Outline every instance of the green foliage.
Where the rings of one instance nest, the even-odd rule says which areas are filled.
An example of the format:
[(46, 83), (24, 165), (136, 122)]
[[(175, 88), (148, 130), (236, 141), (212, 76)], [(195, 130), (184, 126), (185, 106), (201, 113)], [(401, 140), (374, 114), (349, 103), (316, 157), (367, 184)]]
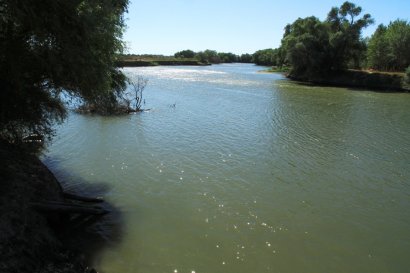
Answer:
[(252, 56), (253, 58), (253, 62), (258, 65), (265, 65), (269, 66), (276, 65), (276, 62), (274, 53), (274, 49), (265, 49), (263, 50), (259, 50), (255, 52)]
[(276, 66), (272, 66), (271, 68), (264, 70), (262, 70), (262, 72), (275, 73), (286, 73), (290, 71), (289, 67), (285, 66), (280, 67)]
[(286, 53), (286, 57), (292, 68), (292, 73), (300, 75), (303, 74), (320, 74), (330, 69), (329, 58), (329, 29), (328, 25), (323, 23), (316, 17), (308, 17), (303, 19), (299, 18), (292, 24), (287, 26), (284, 37), (282, 41), (282, 46)]
[(134, 55), (130, 54), (126, 55), (121, 55), (118, 62), (119, 66), (124, 65), (132, 63), (137, 64), (141, 64), (141, 66), (146, 66), (155, 62), (155, 65), (197, 65), (214, 63), (215, 64), (222, 63), (245, 62), (251, 62), (253, 57), (249, 54), (242, 54), (244, 61), (242, 61), (241, 56), (228, 52), (218, 52), (214, 50), (208, 50), (197, 52), (190, 50), (184, 50), (175, 53), (174, 56), (154, 55)]
[(175, 58), (194, 58), (195, 54), (195, 52), (191, 50), (182, 50), (184, 51), (180, 51), (174, 54)]
[(369, 40), (367, 56), (368, 60), (368, 64), (370, 68), (387, 71), (404, 71), (410, 64), (410, 25), (407, 21), (401, 20), (397, 20), (390, 23), (389, 26), (379, 25), (376, 31)]
[(26, 135), (33, 133), (50, 136), (52, 132), (52, 122), (61, 121), (65, 116), (66, 111), (60, 95), (63, 90), (68, 94), (96, 104), (111, 105), (116, 94), (125, 89), (125, 76), (114, 67), (116, 53), (121, 52), (123, 47), (121, 38), (124, 27), (123, 14), (126, 10), (128, 0), (111, 1), (107, 0), (96, 1), (90, 0), (76, 1), (54, 0), (33, 1), (15, 0), (1, 0), (0, 13), (0, 138), (15, 142), (20, 140)]
[(200, 62), (205, 63), (211, 63), (216, 64), (221, 63), (221, 60), (217, 52), (218, 51), (206, 49), (208, 50), (197, 52), (195, 55), (195, 56)]
[(254, 63), (258, 65), (278, 66), (282, 67), (285, 63), (285, 56), (284, 51), (282, 47), (278, 47), (280, 48), (271, 49), (271, 48), (259, 50), (254, 53), (253, 52), (252, 58)]
[(336, 7), (332, 8), (328, 15), (325, 23), (330, 24), (329, 40), (330, 44), (331, 68), (334, 70), (346, 69), (350, 63), (352, 68), (358, 68), (360, 63), (361, 58), (366, 49), (366, 46), (364, 42), (361, 38), (361, 30), (374, 23), (374, 20), (372, 19), (370, 14), (365, 14), (360, 18), (358, 18), (362, 10), (362, 8), (350, 2), (344, 2), (340, 8)]
[(292, 68), (291, 74), (309, 77), (313, 75), (325, 75), (331, 72), (346, 69), (349, 65), (353, 67), (358, 67), (363, 57), (363, 53), (366, 49), (364, 40), (361, 39), (361, 30), (374, 22), (369, 14), (365, 14), (361, 18), (357, 18), (361, 12), (361, 8), (350, 2), (346, 2), (339, 8), (336, 7), (332, 8), (324, 22), (315, 17), (299, 18), (293, 23), (285, 27), (285, 33), (282, 42), (282, 54), (285, 54), (286, 58), (285, 62), (288, 62)]
[(282, 47), (279, 47), (281, 48), (259, 50), (255, 52), (252, 56), (253, 62), (258, 65), (273, 66), (283, 66), (285, 63), (284, 52)]
[(405, 82), (409, 85), (410, 85), (410, 65), (406, 70)]
[(251, 54), (242, 54), (239, 58), (239, 62), (244, 63), (251, 63), (253, 62), (253, 58)]
[(239, 60), (239, 56), (229, 52), (230, 53), (226, 53), (222, 52), (218, 54), (221, 63), (231, 63), (238, 62)]
[(226, 63), (240, 62), (242, 60), (239, 56), (229, 52), (228, 53), (224, 52), (218, 52), (214, 50), (211, 50), (207, 49), (207, 50), (195, 53), (195, 58), (201, 62), (204, 63), (209, 63), (213, 64)]

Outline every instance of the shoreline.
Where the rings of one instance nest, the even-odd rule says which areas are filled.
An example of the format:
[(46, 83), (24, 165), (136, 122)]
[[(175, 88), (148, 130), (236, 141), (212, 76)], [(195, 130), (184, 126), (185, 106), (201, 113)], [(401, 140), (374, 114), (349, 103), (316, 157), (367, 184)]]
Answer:
[(3, 164), (0, 168), (1, 186), (0, 197), (0, 212), (2, 216), (0, 220), (0, 257), (0, 272), (39, 272), (43, 273), (60, 272), (70, 273), (91, 272), (96, 272), (95, 270), (87, 267), (85, 253), (70, 246), (69, 242), (64, 240), (62, 235), (69, 227), (61, 214), (40, 212), (33, 207), (32, 202), (53, 201), (64, 201), (62, 186), (46, 165), (37, 157), (9, 144), (0, 143), (0, 159)]
[(212, 64), (208, 63), (202, 63), (198, 61), (194, 60), (121, 60), (116, 62), (116, 66), (119, 67), (141, 67), (162, 66), (208, 66)]
[(406, 87), (404, 83), (404, 75), (391, 73), (375, 72), (371, 72), (356, 70), (344, 70), (346, 71), (335, 72), (330, 74), (325, 77), (313, 77), (297, 76), (289, 74), (285, 76), (294, 81), (321, 86), (329, 86), (350, 88), (359, 89), (363, 89), (373, 91), (389, 93), (406, 93), (410, 91), (409, 87)]
[(404, 73), (393, 73), (376, 71), (372, 72), (357, 70), (349, 70), (334, 72), (324, 77), (312, 76), (314, 77), (306, 76), (301, 76), (293, 75), (285, 71), (275, 71), (267, 69), (269, 70), (264, 70), (258, 72), (260, 73), (280, 73), (290, 80), (296, 83), (305, 84), (316, 86), (343, 87), (343, 88), (362, 89), (369, 91), (392, 93), (406, 93), (410, 92), (410, 85), (406, 85)]
[[(406, 85), (404, 82), (404, 73), (396, 73), (376, 71), (372, 72), (360, 70), (349, 70), (334, 72), (324, 77), (297, 76), (289, 73), (289, 68), (282, 69), (274, 68), (270, 68), (257, 71), (259, 73), (265, 74), (274, 73), (278, 73), (283, 75), (290, 80), (296, 82), (303, 84), (307, 84), (319, 86), (340, 87), (358, 89), (362, 89), (370, 91), (392, 93), (405, 93), (410, 92), (410, 85)], [(117, 67), (141, 67), (164, 66), (211, 66), (211, 63), (204, 63), (194, 60), (156, 60), (122, 60), (117, 62)]]

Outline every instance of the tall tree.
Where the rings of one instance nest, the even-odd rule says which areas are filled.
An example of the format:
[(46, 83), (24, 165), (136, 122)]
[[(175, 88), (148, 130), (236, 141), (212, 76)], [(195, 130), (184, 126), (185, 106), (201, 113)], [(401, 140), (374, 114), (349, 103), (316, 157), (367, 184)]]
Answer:
[(384, 25), (380, 25), (370, 39), (368, 47), (368, 51), (367, 55), (368, 59), (369, 67), (381, 70), (404, 71), (410, 64), (410, 24), (404, 20), (398, 20), (391, 22), (386, 28)]
[(390, 66), (389, 62), (388, 43), (386, 37), (385, 39), (386, 28), (383, 24), (379, 25), (374, 33), (370, 39), (368, 43), (367, 56), (368, 62), (368, 66), (375, 69), (382, 70), (387, 70)]
[(258, 65), (277, 66), (282, 66), (284, 63), (284, 56), (282, 47), (279, 47), (281, 48), (259, 50), (257, 51), (252, 55), (254, 63)]
[(18, 142), (24, 136), (33, 132), (49, 136), (52, 132), (52, 122), (63, 120), (66, 111), (60, 94), (63, 90), (67, 93), (93, 103), (109, 104), (115, 101), (115, 93), (124, 90), (126, 77), (115, 67), (116, 54), (122, 51), (123, 45), (121, 39), (124, 28), (123, 13), (127, 10), (128, 0), (75, 0), (71, 1), (61, 0), (46, 0), (36, 1), (14, 0), (0, 0), (0, 138)]
[(354, 66), (358, 66), (365, 50), (365, 44), (361, 36), (362, 29), (374, 22), (368, 13), (359, 18), (362, 9), (354, 4), (346, 1), (340, 8), (335, 7), (331, 9), (324, 23), (315, 17), (299, 18), (293, 23), (285, 27), (285, 33), (282, 42), (282, 48), (286, 55), (286, 59), (292, 67), (291, 74), (309, 77), (313, 75), (324, 75), (331, 72), (347, 68), (349, 65)]
[(245, 63), (252, 63), (252, 55), (247, 53), (246, 54), (242, 54), (240, 57), (240, 62)]
[(292, 68), (292, 73), (295, 75), (313, 75), (321, 74), (331, 69), (331, 62), (329, 58), (330, 54), (329, 33), (329, 29), (328, 25), (323, 23), (317, 18), (312, 16), (304, 19), (300, 18), (290, 25), (286, 25), (284, 37), (282, 40), (282, 46), (286, 53), (286, 58)]
[(334, 7), (331, 10), (328, 14), (326, 21), (330, 26), (330, 30), (329, 40), (331, 47), (331, 51), (332, 69), (337, 70), (346, 68), (350, 62), (357, 67), (360, 62), (361, 56), (366, 49), (365, 44), (361, 38), (361, 30), (374, 22), (370, 14), (364, 14), (360, 19), (359, 16), (362, 12), (362, 8), (350, 2), (344, 2), (340, 8)]

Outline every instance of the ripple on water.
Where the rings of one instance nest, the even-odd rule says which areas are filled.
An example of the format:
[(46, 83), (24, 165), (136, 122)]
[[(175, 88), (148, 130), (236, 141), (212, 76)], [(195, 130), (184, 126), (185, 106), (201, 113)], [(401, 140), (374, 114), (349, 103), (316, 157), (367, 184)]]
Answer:
[[(410, 117), (408, 96), (352, 91), (346, 89), (295, 85), (275, 74), (257, 74), (257, 66), (227, 65), (202, 68), (180, 67), (126, 68), (125, 73), (145, 76), (150, 79), (145, 94), (148, 108), (154, 108), (152, 112), (113, 118), (71, 114), (67, 122), (57, 129), (57, 137), (45, 155), (45, 160), (69, 187), (84, 189), (83, 184), (107, 186), (104, 196), (123, 211), (124, 228), (121, 243), (105, 249), (97, 259), (98, 268), (105, 272), (323, 272), (371, 272), (380, 271), (399, 272), (410, 266), (406, 254), (410, 227), (409, 206), (409, 187)], [(107, 224), (103, 229), (110, 230), (114, 227)]]

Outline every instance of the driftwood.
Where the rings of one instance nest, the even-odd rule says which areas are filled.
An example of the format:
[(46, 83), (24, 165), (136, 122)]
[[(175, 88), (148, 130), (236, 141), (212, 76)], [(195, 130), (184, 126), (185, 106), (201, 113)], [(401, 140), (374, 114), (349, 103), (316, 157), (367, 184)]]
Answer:
[(75, 200), (79, 201), (95, 203), (100, 203), (105, 201), (100, 197), (94, 198), (90, 197), (86, 197), (80, 196), (73, 194), (65, 192), (63, 192), (63, 196), (67, 199)]
[(42, 202), (32, 202), (31, 205), (34, 208), (40, 211), (48, 212), (67, 213), (73, 213), (93, 215), (103, 215), (108, 213), (109, 211), (97, 206), (91, 206), (93, 207), (83, 205), (70, 203), (66, 202), (48, 201), (44, 201)]
[(85, 205), (80, 203), (74, 202), (55, 201), (52, 200), (46, 200), (38, 203), (44, 203), (44, 202), (48, 204), (53, 204), (66, 206), (81, 207), (91, 208), (98, 209), (103, 209), (100, 206), (96, 205)]
[[(94, 205), (94, 206), (83, 204), (86, 203), (100, 203), (105, 201), (99, 197), (95, 198), (80, 196), (71, 193), (63, 192), (63, 196), (67, 201), (55, 201), (50, 200), (38, 202), (31, 202), (31, 206), (37, 210), (44, 212), (53, 212), (65, 214), (78, 214), (87, 216), (94, 215), (103, 215), (109, 213), (109, 211), (99, 206)], [(69, 200), (74, 200), (72, 201), (68, 201)]]
[(128, 113), (133, 113), (146, 112), (151, 111), (151, 108), (145, 109), (135, 109), (129, 108), (128, 111)]

